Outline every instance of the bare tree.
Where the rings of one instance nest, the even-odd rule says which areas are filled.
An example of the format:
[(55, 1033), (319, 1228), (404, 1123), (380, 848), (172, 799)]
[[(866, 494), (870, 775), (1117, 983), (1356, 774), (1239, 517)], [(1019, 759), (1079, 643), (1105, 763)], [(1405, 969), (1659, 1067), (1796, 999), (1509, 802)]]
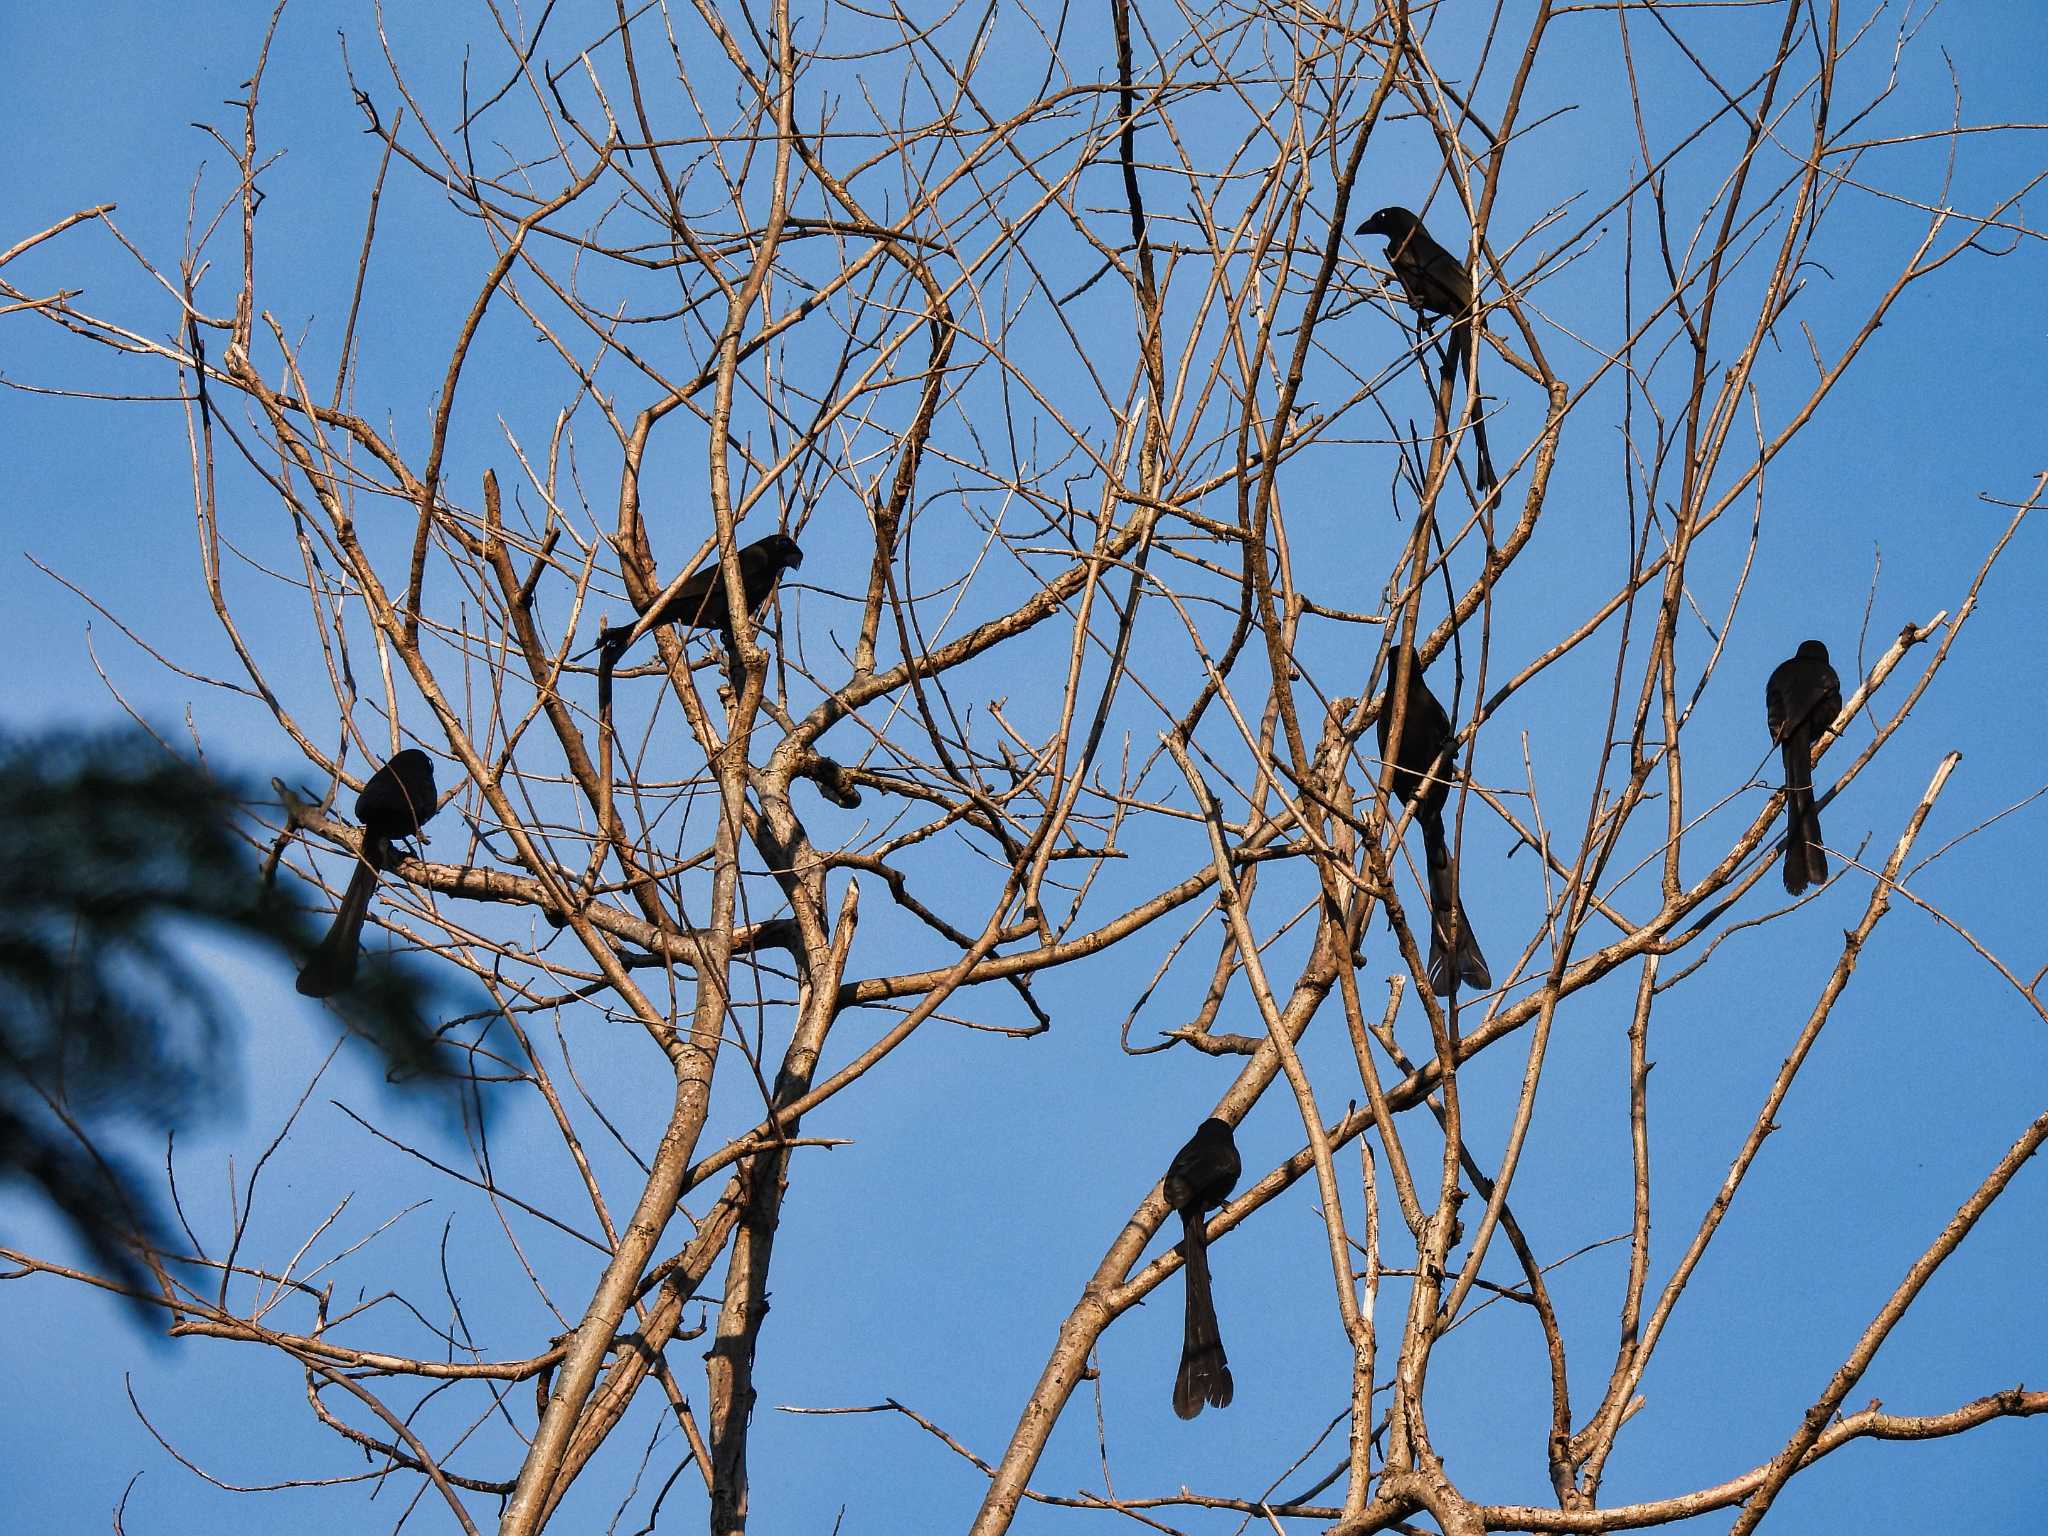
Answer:
[[(1829, 610), (1749, 593), (1820, 580), (1770, 479), (1830, 430), (1824, 407), (1901, 307), (1988, 254), (2036, 255), (2014, 184), (1990, 198), (1951, 190), (1957, 159), (2023, 127), (1891, 119), (1915, 25), (1813, 5), (1360, 6), (899, 11), (553, 5), (496, 23), (445, 93), (378, 19), (341, 53), (365, 125), (360, 252), (348, 292), (307, 293), (267, 245), (273, 143), (267, 36), (246, 85), (176, 261), (138, 250), (106, 206), (88, 206), (0, 252), (7, 324), (59, 326), (182, 406), (206, 595), (243, 671), (216, 687), (334, 791), (409, 744), (434, 755), (448, 806), (415, 854), (387, 861), (374, 922), (486, 1000), (442, 1025), (476, 1075), (465, 1167), (438, 1157), (443, 1197), (486, 1209), (545, 1318), (512, 1351), (476, 1343), (460, 1301), (406, 1293), (314, 1224), (276, 1254), (203, 1229), (153, 1268), (168, 1333), (267, 1350), (297, 1365), (318, 1422), (471, 1529), (538, 1532), (587, 1484), (651, 1525), (698, 1496), (720, 1534), (748, 1524), (759, 1352), (778, 1318), (835, 1285), (833, 1266), (777, 1264), (784, 1196), (875, 1105), (931, 1023), (1031, 1037), (1084, 1004), (1199, 1121), (1195, 1062), (1231, 1069), (1213, 1113), (1237, 1125), (1270, 1090), (1299, 1113), (1298, 1152), (1246, 1174), (1207, 1230), (1220, 1255), (1298, 1181), (1312, 1180), (1321, 1234), (1294, 1255), (1349, 1351), (1335, 1462), (1301, 1488), (1117, 1493), (1103, 1428), (1101, 1488), (1057, 1495), (1033, 1477), (1107, 1336), (1180, 1265), (1158, 1179), (1176, 1137), (1115, 1173), (1137, 1204), (1085, 1273), (1053, 1342), (994, 1326), (985, 1345), (1032, 1381), (1000, 1446), (889, 1399), (986, 1483), (974, 1532), (1008, 1530), (1025, 1500), (1162, 1524), (1174, 1511), (1369, 1530), (1614, 1532), (1726, 1509), (1746, 1533), (1794, 1478), (1852, 1440), (1942, 1437), (2048, 1405), (2009, 1381), (1927, 1415), (1849, 1404), (1877, 1349), (2046, 1136), (2044, 1113), (1951, 1206), (1774, 1457), (1645, 1503), (1603, 1503), (1603, 1478), (1701, 1261), (1768, 1169), (1763, 1147), (1862, 957), (1905, 903), (1962, 934), (2027, 1015), (2048, 1022), (2037, 984), (1910, 884), (1957, 752), (1914, 764), (1917, 799), (1829, 814), (1833, 879), (1787, 908), (1772, 905), (1783, 809), (1761, 680)], [(1605, 1003), (1628, 1109), (1607, 1225), (1627, 1261), (1595, 1315), (1552, 1303), (1560, 1247), (1527, 1214), (1526, 1152), (1558, 1036)], [(1815, 946), (1814, 902), (1846, 927), (1824, 979), (1771, 999), (1787, 1030), (1728, 1035), (1761, 1086), (1704, 1209), (1651, 1179), (1658, 1138), (1720, 1136), (1650, 1084), (1654, 1034), (1774, 946)], [(1548, 1363), (1547, 1504), (1507, 1504), (1455, 1473), (1428, 1382), (1448, 1335), (1491, 1297), (1522, 1311)], [(1854, 798), (1948, 666), (1989, 574), (2043, 488), (2021, 487), (1950, 602), (1833, 638), (1846, 705), (1814, 749), (1818, 803)], [(1419, 666), (1445, 707), (1443, 857), (1424, 870), (1379, 728)], [(292, 876), (339, 893), (361, 838), (329, 804), (285, 787), (250, 827)], [(1474, 311), (1436, 314), (1358, 227), (1386, 203), (1410, 205), (1471, 275)], [(1431, 987), (1432, 885), (1447, 879), (1486, 940), (1491, 989)], [(445, 348), (416, 363), (411, 274), (457, 250), (473, 264)], [(115, 252), (155, 280), (153, 303), (109, 311), (60, 277)], [(632, 625), (703, 572), (722, 585), (727, 626)], [(556, 1173), (508, 1156), (490, 1129), (516, 1097), (557, 1140)], [(804, 554), (757, 607), (739, 550), (779, 531)], [(991, 1205), (1046, 1174), (1028, 1150), (982, 1170)], [(910, 1296), (864, 1347), (908, 1362), (918, 1314)], [(664, 1106), (651, 1128), (621, 1109), (653, 1074)], [(978, 1105), (920, 1155), (963, 1156)], [(1327, 1414), (1283, 1426), (1314, 1457)], [(654, 1401), (663, 1439), (617, 1433)], [(78, 1272), (14, 1249), (19, 1273)]]

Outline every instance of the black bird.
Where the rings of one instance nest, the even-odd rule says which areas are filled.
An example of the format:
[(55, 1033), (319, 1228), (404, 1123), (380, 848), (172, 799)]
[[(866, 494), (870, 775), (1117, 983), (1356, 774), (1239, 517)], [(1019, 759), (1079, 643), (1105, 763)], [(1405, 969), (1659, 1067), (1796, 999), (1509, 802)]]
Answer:
[(1767, 720), (1774, 740), (1781, 748), (1786, 787), (1787, 817), (1786, 851), (1782, 870), (1785, 889), (1795, 895), (1828, 878), (1811, 783), (1811, 755), (1816, 740), (1835, 720), (1842, 708), (1840, 685), (1823, 642), (1810, 639), (1800, 645), (1795, 655), (1773, 670), (1766, 687)]
[(1396, 205), (1377, 210), (1355, 233), (1383, 235), (1387, 242), (1385, 250), (1388, 265), (1406, 294), (1412, 307), (1461, 320), (1474, 308), (1473, 284), (1464, 263), (1431, 238), (1416, 214)]
[[(685, 628), (714, 628), (730, 636), (732, 632), (723, 569), (716, 559), (685, 581), (653, 617), (653, 624), (676, 623)], [(801, 566), (803, 556), (798, 544), (787, 535), (777, 532), (738, 550), (743, 590), (750, 616), (758, 614), (773, 592), (783, 571)], [(635, 626), (627, 625), (601, 629), (597, 649), (605, 651), (614, 662), (624, 651)]]
[(1491, 975), (1458, 895), (1457, 882), (1442, 817), (1451, 784), (1454, 735), (1448, 714), (1423, 681), (1421, 661), (1412, 646), (1402, 645), (1390, 653), (1389, 691), (1376, 723), (1381, 760), (1387, 759), (1394, 712), (1393, 690), (1405, 659), (1408, 679), (1398, 751), (1393, 754), (1392, 795), (1411, 806), (1424, 835), (1432, 915), (1429, 965), (1431, 987), (1438, 996), (1449, 996), (1453, 986), (1453, 968), (1447, 958), (1449, 929), (1456, 924), (1456, 978), (1481, 991), (1492, 986)]
[(330, 929), (296, 978), (299, 993), (323, 999), (346, 989), (354, 979), (359, 955), (359, 936), (381, 872), (392, 865), (391, 840), (413, 836), (438, 807), (431, 759), (417, 748), (397, 753), (370, 778), (358, 798), (355, 812), (364, 829), (360, 858)]
[(1205, 1212), (1224, 1203), (1241, 1173), (1241, 1162), (1228, 1122), (1210, 1117), (1173, 1158), (1162, 1184), (1165, 1199), (1182, 1217), (1186, 1286), (1184, 1344), (1173, 1392), (1173, 1406), (1178, 1417), (1191, 1420), (1207, 1405), (1226, 1407), (1233, 1399), (1233, 1385), (1214, 1307), (1206, 1247)]

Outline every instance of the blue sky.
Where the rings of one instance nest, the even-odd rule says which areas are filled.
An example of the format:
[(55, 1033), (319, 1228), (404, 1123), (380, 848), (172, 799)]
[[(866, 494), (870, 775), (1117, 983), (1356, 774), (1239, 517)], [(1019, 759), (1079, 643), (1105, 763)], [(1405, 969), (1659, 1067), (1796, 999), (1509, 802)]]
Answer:
[[(993, 1457), (1102, 1248), (1231, 1078), (1229, 1058), (1123, 1055), (1115, 1030), (1171, 937), (1040, 983), (1054, 1029), (1029, 1041), (932, 1024), (885, 1073), (806, 1127), (852, 1145), (800, 1153), (779, 1241), (752, 1450), (757, 1531), (964, 1527), (983, 1488), (977, 1472), (900, 1417), (794, 1417), (777, 1408), (903, 1401)], [(2042, 1019), (1936, 921), (1902, 901), (1879, 929), (1662, 1348), (1603, 1490), (1607, 1503), (1661, 1496), (1733, 1476), (1776, 1452), (1893, 1284), (2048, 1097)], [(1808, 633), (1827, 637), (1846, 682), (1906, 623), (1951, 611), (2041, 465), (2045, 291), (2037, 239), (2001, 259), (1969, 253), (1902, 303), (1803, 440), (1770, 468), (1754, 572), (1690, 738), (1690, 810), (1734, 792), (1688, 857), (1688, 875), (1765, 793), (1762, 679)], [(0, 724), (110, 723), (124, 706), (253, 780), (307, 773), (262, 710), (162, 668), (37, 561), (196, 674), (235, 675), (200, 581), (183, 416), (173, 404), (118, 404), (0, 391), (10, 473), (0, 591), (19, 655)], [(365, 1463), (311, 1419), (296, 1372), (246, 1345), (150, 1339), (127, 1314), (82, 1290), (41, 1278), (0, 1287), (13, 1339), (0, 1456), (23, 1532), (101, 1529), (126, 1489), (130, 1533), (269, 1526), (345, 1532), (398, 1523), (410, 1483), (231, 1496), (178, 1467), (141, 1420), (218, 1479), (246, 1484), (360, 1475)], [(210, 207), (230, 166), (195, 121), (228, 129), (262, 26), (242, 5), (7, 11), (0, 35), (16, 148), (0, 165), (0, 247), (99, 201), (138, 248), (174, 263), (197, 174)], [(1288, 1469), (1343, 1402), (1349, 1376), (1311, 1184), (1303, 1182), (1216, 1250), (1216, 1284), (1239, 1393), (1232, 1409), (1180, 1425), (1165, 1403), (1179, 1331), (1178, 1279), (1104, 1338), (1099, 1391), (1118, 1491), (1296, 1492), (1329, 1468), (1342, 1437)], [(589, 1246), (493, 1211), (367, 1135), (334, 1101), (466, 1167), (459, 1132), (389, 1095), (353, 1046), (319, 1080), (258, 1197), (251, 1249), (281, 1257), (346, 1198), (323, 1253), (384, 1231), (340, 1283), (441, 1299), (444, 1273), (487, 1354), (530, 1354), (564, 1326), (519, 1272), (529, 1263), (572, 1322), (597, 1266)], [(1656, 1015), (1655, 1287), (1704, 1210), (1869, 892), (1857, 875), (1782, 922), (1740, 933)], [(1937, 684), (1896, 739), (1825, 815), (1830, 844), (1880, 864), (1944, 752), (1964, 754), (1915, 860), (2041, 789), (2040, 533), (2023, 525)], [(330, 345), (346, 300), (377, 150), (345, 88), (337, 26), (367, 78), (376, 37), (363, 10), (288, 11), (266, 85), (265, 292), (286, 331)], [(2033, 1166), (1944, 1268), (1849, 1401), (1928, 1414), (2048, 1373), (2048, 1172)], [(1625, 1034), (1633, 980), (1619, 975), (1562, 1010), (1514, 1204), (1548, 1260), (1627, 1230)], [(1849, 1448), (1787, 1490), (1775, 1518), (1786, 1530), (2033, 1529), (2048, 1485), (2038, 1422), (2006, 1421), (1949, 1441)], [(415, 445), (480, 257), (435, 186), (394, 171), (355, 399)], [(268, 961), (212, 946), (242, 1024), (229, 1113), (178, 1136), (179, 1193), (189, 1219), (212, 1234), (334, 1043), (328, 1020)], [(1466, 1491), (1499, 1502), (1543, 1502), (1541, 1342), (1521, 1309), (1489, 1306), (1442, 1345), (1431, 1371), (1432, 1430)], [(1615, 586), (1627, 461), (1609, 411), (1571, 436), (1536, 544), (1498, 595), (1492, 667), (1503, 677)], [(2048, 23), (2021, 8), (1949, 8), (1928, 16), (1870, 136), (1947, 121), (1952, 59), (1969, 124), (2048, 120), (2038, 76)], [(1872, 149), (1838, 206), (1795, 318), (1835, 346), (1915, 238), (1944, 149)], [(1477, 776), (1510, 791), (1536, 776), (1560, 837), (1576, 840), (1600, 747), (1607, 649), (1530, 687), (1480, 741)], [(1363, 514), (1390, 481), (1386, 460), (1347, 442), (1304, 455), (1287, 487), (1298, 577), (1337, 605), (1364, 609), (1404, 527)], [(2026, 980), (2040, 970), (2044, 822), (2037, 804), (1962, 843), (1910, 882)], [(1495, 232), (1608, 200), (1625, 173), (1634, 127), (1597, 97), (1534, 133), (1504, 188)], [(325, 670), (291, 648), (305, 623), (282, 520), (253, 476), (231, 481), (238, 619), (262, 634), (298, 709), (317, 709)], [(501, 428), (542, 446), (560, 394), (527, 334), (491, 333), (467, 382), (452, 482), (468, 488), (486, 463), (515, 485)], [(81, 231), (7, 270), (30, 293), (82, 285), (85, 305), (170, 327), (172, 311), (102, 233)], [(1553, 1273), (1581, 1413), (1605, 1380), (1626, 1245), (1593, 1250)], [(659, 1129), (664, 1069), (627, 1025), (570, 1020), (578, 1068), (631, 1137)], [(1543, 895), (1533, 859), (1475, 820), (1467, 903), (1500, 971)], [(0, 316), (0, 374), (40, 390), (166, 388), (20, 315)], [(858, 512), (826, 502), (814, 513), (794, 615), (819, 657), (848, 632), (842, 567), (868, 538)], [(1611, 335), (1621, 230), (1615, 218), (1541, 298), (1561, 372), (1587, 367), (1566, 333)], [(453, 101), (464, 59), (497, 47), (485, 12), (389, 17), (422, 99)], [(638, 1408), (562, 1528), (599, 1530), (657, 1439), (630, 1530), (673, 1461), (673, 1435), (652, 1402)], [(559, 1146), (530, 1099), (490, 1099), (493, 1164), (505, 1181), (577, 1210)], [(1970, 209), (2048, 160), (2048, 133), (1965, 139), (1950, 200)], [(1419, 124), (1393, 121), (1376, 137), (1354, 208), (1423, 198), (1433, 153)], [(1476, 1154), (1497, 1159), (1524, 1058), (1517, 1038), (1462, 1076)], [(1090, 1385), (1083, 1384), (1033, 1481), (1049, 1491), (1101, 1485)], [(1538, 95), (1557, 102), (1614, 65), (1615, 34), (1584, 19), (1537, 72)], [(870, 882), (856, 975), (907, 969), (930, 952)], [(1295, 1108), (1276, 1091), (1239, 1130), (1249, 1180), (1301, 1145)], [(1634, 23), (1663, 127), (1699, 112), (1706, 90)], [(1302, 1045), (1332, 1115), (1357, 1083), (1334, 1008)], [(1803, 341), (1785, 325), (1760, 376), (1767, 419), (1801, 390)], [(1727, 603), (1744, 551), (1732, 526), (1694, 566), (1703, 611)], [(1688, 38), (1731, 61), (1753, 54), (1755, 24), (1741, 9), (1688, 21)], [(1208, 977), (1202, 952), (1145, 1013), (1137, 1035), (1181, 1021)], [(1361, 312), (1340, 333), (1371, 371), (1403, 345), (1389, 318)], [(0, 1207), (6, 1241), (61, 1254), (63, 1238), (12, 1193)], [(982, 687), (1023, 722), (1050, 708), (1020, 667)], [(1340, 676), (1356, 631), (1310, 627), (1303, 661)], [(1842, 94), (1882, 76), (1899, 13), (1885, 11)], [(935, 516), (918, 556), (939, 570), (977, 535)], [(698, 471), (694, 445), (658, 444), (648, 478), (667, 489)], [(1525, 436), (1537, 402), (1505, 378), (1498, 437)], [(1104, 1526), (1110, 1517), (1026, 1508), (1020, 1532)], [(751, 1123), (750, 1091), (732, 1090), (705, 1139)], [(888, 1025), (881, 1015), (850, 1018), (833, 1043), (842, 1056)], [(993, 986), (961, 1009), (1006, 1024), (1022, 1014)], [(1126, 305), (1105, 285), (1076, 311), (1113, 329)], [(1426, 410), (1412, 374), (1385, 386), (1398, 417)], [(1370, 1006), (1390, 958), (1377, 922), (1363, 983)], [(602, 506), (612, 463), (591, 433), (588, 488)], [(1157, 872), (1110, 868), (1103, 910)], [(662, 1523), (702, 1519), (686, 1481)], [(422, 1421), (448, 1435), (468, 1417), (437, 1404)], [(1038, 1172), (1016, 1176), (1005, 1155), (1045, 1147)], [(1291, 978), (1301, 949), (1281, 943), (1268, 969)], [(694, 1348), (671, 1351), (701, 1406)], [(1769, 877), (1729, 922), (1770, 909)], [(477, 1470), (510, 1475), (502, 1435)], [(1680, 648), (1696, 667), (1710, 642), (1690, 626)], [(595, 1153), (614, 1180), (631, 1168), (609, 1145)], [(1241, 995), (1223, 1027), (1257, 1031)], [(447, 1528), (429, 1501), (413, 1528)]]

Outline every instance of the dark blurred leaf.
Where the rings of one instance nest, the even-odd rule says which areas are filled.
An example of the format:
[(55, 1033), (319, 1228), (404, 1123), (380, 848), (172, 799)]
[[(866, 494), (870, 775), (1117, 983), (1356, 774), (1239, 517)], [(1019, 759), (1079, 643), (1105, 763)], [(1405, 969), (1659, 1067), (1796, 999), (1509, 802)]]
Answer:
[[(131, 1244), (156, 1241), (164, 1228), (154, 1202), (132, 1174), (93, 1145), (95, 1128), (122, 1120), (161, 1130), (215, 1109), (232, 1076), (233, 1015), (174, 925), (192, 919), (274, 951), (289, 964), (318, 942), (319, 917), (290, 907), (266, 889), (246, 841), (235, 832), (235, 788), (181, 761), (137, 734), (0, 736), (0, 1182), (24, 1180), (40, 1191), (116, 1276), (133, 1285), (147, 1278)], [(374, 1040), (400, 1079), (440, 1079), (448, 1067), (425, 1019), (435, 984), (424, 970), (372, 964), (335, 1007), (349, 1024)]]

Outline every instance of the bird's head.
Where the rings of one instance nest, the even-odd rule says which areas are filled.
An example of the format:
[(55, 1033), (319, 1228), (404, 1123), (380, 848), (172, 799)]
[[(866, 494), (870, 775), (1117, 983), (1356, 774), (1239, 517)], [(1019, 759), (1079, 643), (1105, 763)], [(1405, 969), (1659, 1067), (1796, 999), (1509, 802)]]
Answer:
[(1798, 658), (1823, 663), (1829, 662), (1829, 655), (1826, 645), (1817, 639), (1808, 639), (1799, 646), (1796, 654)]
[(1407, 234), (1419, 225), (1418, 217), (1407, 209), (1397, 206), (1388, 206), (1380, 209), (1358, 227), (1355, 234), (1377, 234), (1390, 239), (1397, 239)]
[(764, 541), (777, 566), (783, 568), (796, 568), (801, 566), (803, 557), (801, 549), (792, 537), (779, 533)]
[(415, 748), (406, 748), (395, 754), (386, 765), (392, 774), (405, 783), (423, 785), (432, 793), (434, 782), (433, 760), (422, 750)]
[(357, 818), (369, 829), (386, 836), (412, 836), (437, 810), (437, 794), (432, 759), (418, 748), (407, 748), (393, 755), (366, 784), (357, 802)]

